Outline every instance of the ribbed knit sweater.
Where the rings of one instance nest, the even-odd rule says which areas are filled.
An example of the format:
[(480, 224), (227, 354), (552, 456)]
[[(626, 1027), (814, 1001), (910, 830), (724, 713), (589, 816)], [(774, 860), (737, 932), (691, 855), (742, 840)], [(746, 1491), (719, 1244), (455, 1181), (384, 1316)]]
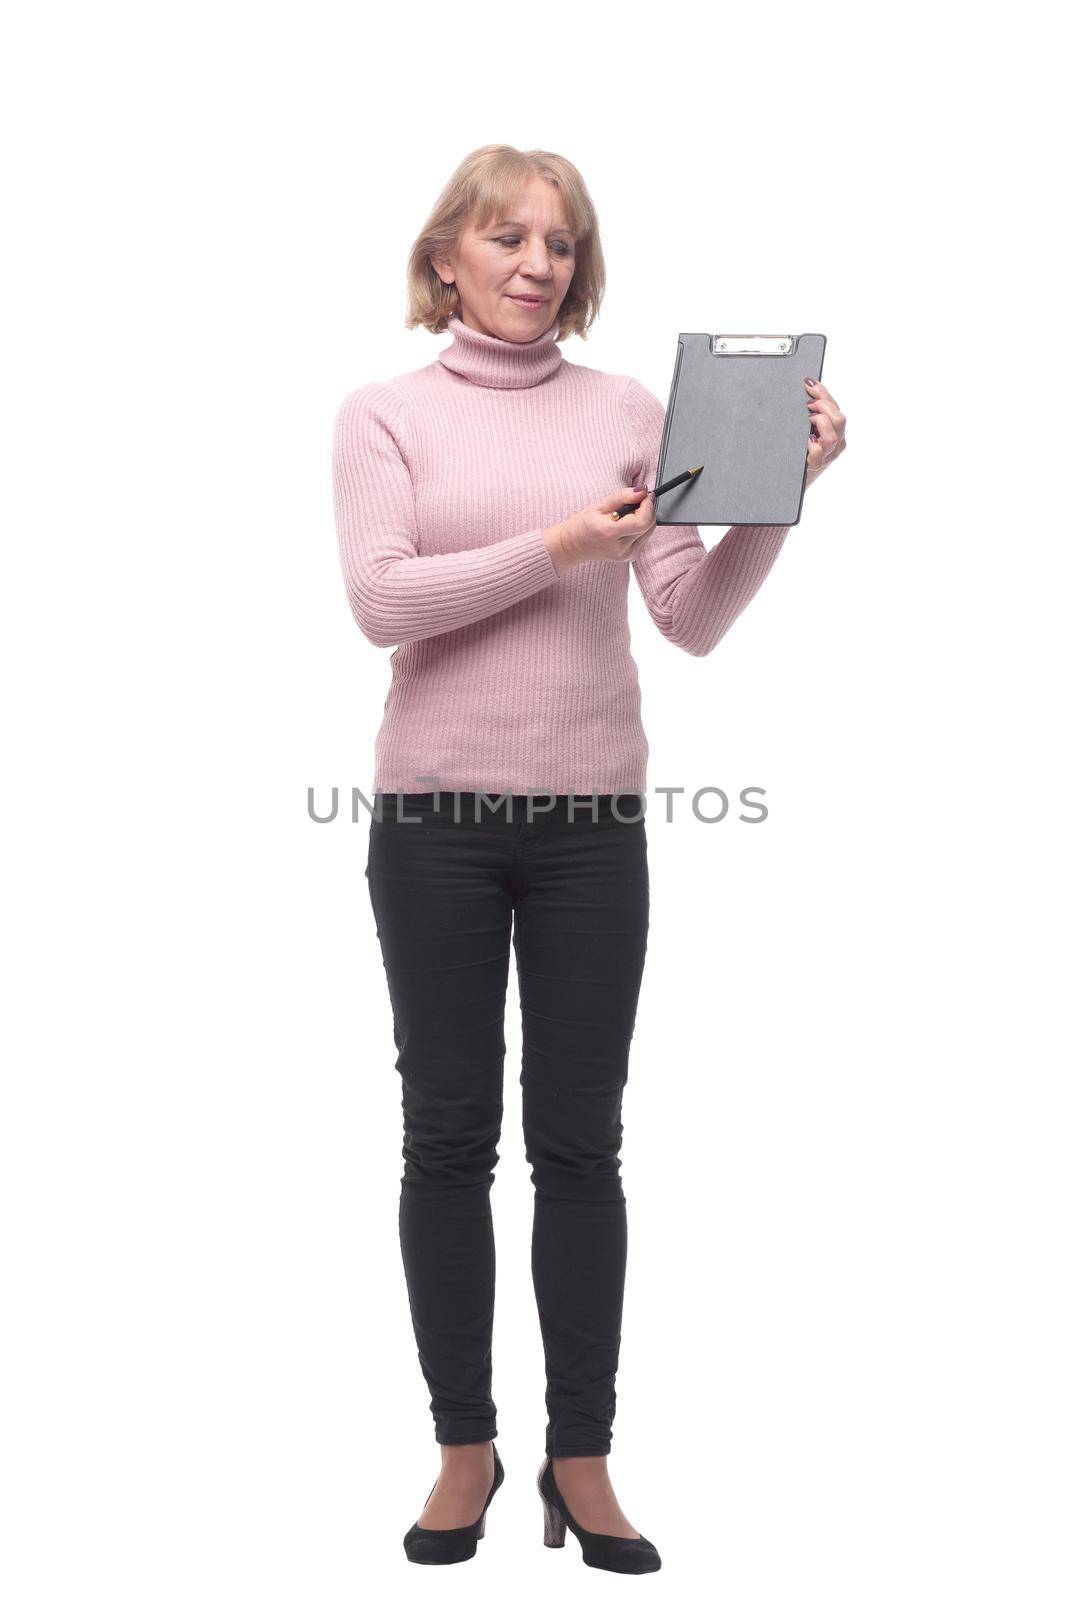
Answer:
[(558, 323), (530, 343), (511, 342), (472, 329), (454, 315), (448, 325), (453, 341), (431, 364), (389, 380), (365, 384), (348, 394), (337, 413), (333, 444), (334, 503), (342, 569), (351, 611), (371, 644), (393, 647), (391, 681), (375, 746), (374, 790), (414, 792), (442, 789), (583, 794), (646, 790), (648, 749), (627, 614), (631, 568), (652, 619), (666, 639), (694, 656), (708, 655), (757, 592), (785, 542), (788, 526), (732, 527), (709, 551), (694, 525), (658, 527), (636, 560), (591, 560), (557, 575), (542, 531), (617, 490), (654, 484), (665, 408), (638, 380), (568, 362), (555, 340)]

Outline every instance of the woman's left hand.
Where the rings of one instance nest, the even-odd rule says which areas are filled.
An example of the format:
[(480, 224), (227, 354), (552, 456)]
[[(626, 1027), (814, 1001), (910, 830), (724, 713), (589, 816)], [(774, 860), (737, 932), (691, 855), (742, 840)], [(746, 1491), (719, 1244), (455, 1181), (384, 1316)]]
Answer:
[(808, 406), (813, 432), (808, 442), (808, 458), (806, 480), (806, 488), (824, 471), (829, 464), (843, 453), (846, 447), (845, 429), (846, 419), (834, 398), (821, 382), (805, 379), (805, 385), (809, 397)]

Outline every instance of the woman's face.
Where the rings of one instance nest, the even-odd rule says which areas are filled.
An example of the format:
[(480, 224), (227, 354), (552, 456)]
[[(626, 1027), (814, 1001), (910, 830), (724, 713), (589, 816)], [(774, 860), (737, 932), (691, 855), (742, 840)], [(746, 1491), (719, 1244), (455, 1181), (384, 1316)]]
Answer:
[[(466, 325), (477, 331), (519, 343), (533, 340), (553, 326), (575, 270), (575, 236), (565, 222), (560, 196), (554, 185), (535, 177), (509, 206), (507, 217), (479, 229), (469, 222), (452, 254), (432, 259), (443, 282), (456, 284), (460, 302), (459, 314)], [(537, 303), (528, 306), (515, 297), (533, 297)]]

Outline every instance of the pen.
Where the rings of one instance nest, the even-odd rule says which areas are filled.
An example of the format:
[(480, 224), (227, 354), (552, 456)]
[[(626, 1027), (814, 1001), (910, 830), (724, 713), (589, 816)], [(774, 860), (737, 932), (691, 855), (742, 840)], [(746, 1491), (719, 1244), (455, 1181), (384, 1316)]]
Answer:
[[(653, 496), (657, 496), (693, 478), (703, 470), (703, 465), (682, 473), (659, 485), (650, 492)], [(633, 514), (638, 508), (638, 503), (612, 512), (610, 515), (613, 520), (618, 520), (627, 515)]]

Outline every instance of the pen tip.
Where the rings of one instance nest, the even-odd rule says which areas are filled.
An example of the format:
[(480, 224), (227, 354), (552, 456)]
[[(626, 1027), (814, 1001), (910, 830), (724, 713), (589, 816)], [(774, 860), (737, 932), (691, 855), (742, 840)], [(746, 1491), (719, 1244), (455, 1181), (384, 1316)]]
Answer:
[(694, 469), (690, 469), (691, 476), (695, 476), (700, 473), (703, 469), (703, 464)]

